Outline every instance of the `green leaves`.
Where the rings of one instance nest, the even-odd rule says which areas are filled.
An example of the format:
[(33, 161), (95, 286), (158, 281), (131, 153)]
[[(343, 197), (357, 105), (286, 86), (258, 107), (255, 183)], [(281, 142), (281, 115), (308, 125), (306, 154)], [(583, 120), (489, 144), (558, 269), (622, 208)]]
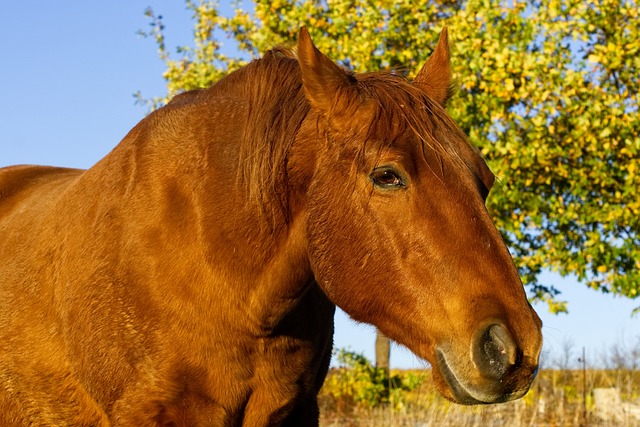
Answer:
[(393, 409), (400, 410), (404, 408), (405, 392), (413, 390), (419, 387), (425, 379), (425, 373), (415, 373), (408, 371), (390, 374), (387, 370), (373, 366), (369, 360), (363, 355), (343, 348), (333, 350), (337, 363), (337, 368), (329, 374), (323, 385), (323, 393), (331, 397), (337, 402), (346, 402), (369, 408), (382, 404), (389, 404)]
[[(209, 86), (225, 74), (277, 44), (294, 45), (300, 27), (306, 25), (320, 50), (358, 72), (396, 67), (412, 78), (434, 47), (443, 24), (449, 26), (454, 70), (460, 91), (450, 100), (449, 111), (483, 153), (499, 180), (488, 200), (488, 207), (509, 245), (532, 298), (547, 301), (552, 312), (566, 310), (552, 286), (537, 282), (543, 268), (574, 276), (592, 288), (636, 299), (640, 289), (640, 199), (636, 193), (640, 183), (640, 120), (638, 113), (640, 62), (640, 29), (636, 2), (619, 0), (586, 1), (568, 0), (502, 2), (495, 0), (444, 1), (372, 0), (256, 0), (253, 12), (236, 9), (234, 16), (222, 17), (212, 1), (186, 2), (194, 17), (194, 46), (180, 48), (177, 59), (172, 59), (165, 47), (161, 20), (150, 13), (161, 58), (165, 61), (169, 96), (180, 90)], [(236, 59), (223, 55), (215, 34), (225, 34), (236, 41), (241, 52)]]

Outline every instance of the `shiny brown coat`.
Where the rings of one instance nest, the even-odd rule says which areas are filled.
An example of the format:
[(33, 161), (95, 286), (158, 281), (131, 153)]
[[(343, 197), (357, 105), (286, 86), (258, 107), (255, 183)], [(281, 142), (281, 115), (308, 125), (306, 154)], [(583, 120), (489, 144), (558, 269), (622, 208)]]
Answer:
[(16, 166), (0, 170), (0, 426), (46, 426), (312, 426), (318, 423), (317, 394), (327, 372), (332, 344), (334, 303), (358, 320), (369, 323), (431, 362), (436, 383), (446, 398), (466, 404), (500, 402), (523, 396), (535, 375), (541, 343), (540, 321), (529, 305), (511, 258), (483, 204), (495, 178), (444, 109), (451, 81), (446, 30), (432, 56), (412, 83), (392, 73), (349, 74), (319, 52), (303, 29), (295, 58), (291, 52), (276, 49), (205, 90), (184, 93), (140, 122), (109, 155), (87, 171), (37, 166)]

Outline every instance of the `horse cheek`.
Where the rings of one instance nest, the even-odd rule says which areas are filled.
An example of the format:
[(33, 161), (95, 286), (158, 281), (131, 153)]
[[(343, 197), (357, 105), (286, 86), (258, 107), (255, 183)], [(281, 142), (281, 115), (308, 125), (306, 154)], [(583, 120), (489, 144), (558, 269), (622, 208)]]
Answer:
[(328, 195), (318, 194), (310, 205), (307, 227), (307, 233), (309, 241), (309, 258), (315, 279), (325, 293), (335, 304), (348, 311), (349, 301), (354, 299), (354, 286), (358, 286), (362, 281), (358, 275), (356, 264), (358, 259), (362, 259), (361, 228), (357, 220), (358, 215), (352, 210), (352, 201), (338, 200)]

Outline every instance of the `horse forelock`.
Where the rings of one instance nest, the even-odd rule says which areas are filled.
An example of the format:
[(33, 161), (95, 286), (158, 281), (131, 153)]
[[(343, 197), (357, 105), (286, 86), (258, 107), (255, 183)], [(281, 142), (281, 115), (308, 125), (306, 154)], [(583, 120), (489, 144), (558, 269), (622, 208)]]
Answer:
[(440, 103), (432, 99), (421, 89), (402, 77), (386, 71), (358, 75), (358, 81), (367, 98), (376, 104), (366, 137), (366, 141), (377, 141), (379, 151), (392, 146), (399, 137), (408, 133), (412, 135), (425, 158), (431, 153), (451, 167), (469, 169), (475, 174), (480, 175), (492, 174), (473, 145)]

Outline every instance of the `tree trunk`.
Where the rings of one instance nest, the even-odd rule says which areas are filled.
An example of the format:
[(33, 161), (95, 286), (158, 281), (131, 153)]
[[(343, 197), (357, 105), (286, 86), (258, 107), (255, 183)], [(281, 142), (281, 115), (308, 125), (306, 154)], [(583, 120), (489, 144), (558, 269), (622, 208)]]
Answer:
[(375, 363), (376, 369), (383, 369), (383, 380), (384, 390), (382, 396), (382, 402), (388, 402), (390, 391), (390, 374), (389, 370), (390, 366), (389, 362), (390, 358), (390, 339), (383, 334), (378, 329), (376, 334), (375, 353), (376, 351)]
[(383, 334), (377, 329), (375, 347), (375, 364), (376, 368), (380, 368), (389, 371), (390, 349), (390, 339)]

